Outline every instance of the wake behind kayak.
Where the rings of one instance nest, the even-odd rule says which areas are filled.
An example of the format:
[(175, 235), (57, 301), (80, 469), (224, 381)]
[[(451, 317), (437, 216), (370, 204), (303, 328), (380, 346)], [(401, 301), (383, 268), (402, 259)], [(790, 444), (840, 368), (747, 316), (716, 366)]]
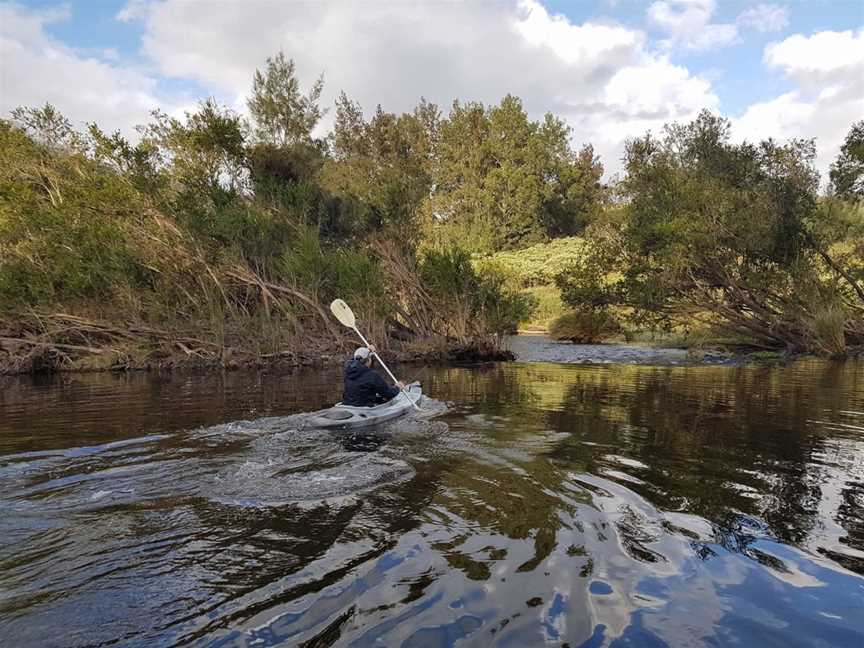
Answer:
[(422, 394), (420, 383), (413, 383), (406, 386), (405, 390), (388, 402), (379, 405), (368, 407), (358, 407), (339, 404), (333, 407), (311, 414), (307, 422), (308, 427), (340, 430), (355, 429), (369, 426), (388, 421), (403, 415), (421, 400)]

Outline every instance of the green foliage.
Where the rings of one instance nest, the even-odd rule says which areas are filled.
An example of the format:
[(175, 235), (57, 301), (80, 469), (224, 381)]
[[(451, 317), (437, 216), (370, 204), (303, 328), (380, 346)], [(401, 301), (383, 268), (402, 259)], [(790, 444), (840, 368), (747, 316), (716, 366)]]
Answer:
[(318, 104), (323, 87), (323, 77), (319, 77), (305, 96), (301, 93), (299, 81), (296, 76), (295, 65), (293, 59), (286, 59), (284, 53), (280, 51), (273, 57), (268, 57), (264, 73), (257, 69), (254, 75), (252, 92), (248, 102), (248, 107), (256, 126), (255, 133), (260, 141), (278, 146), (286, 146), (304, 143), (311, 140), (311, 133), (324, 114)]
[(521, 321), (528, 319), (536, 307), (536, 301), (530, 296), (507, 285), (507, 277), (493, 268), (486, 268), (478, 272), (475, 268), (467, 251), (457, 247), (427, 250), (422, 260), (419, 270), (423, 287), (436, 302), (436, 313), (443, 330), (448, 330), (458, 339), (465, 342), (472, 337), (490, 333), (498, 336), (515, 331)]
[[(295, 225), (316, 227), (324, 239), (334, 242), (341, 242), (353, 238), (359, 231), (358, 224), (363, 207), (358, 201), (335, 196), (320, 184), (319, 175), (326, 159), (324, 150), (316, 144), (299, 144), (283, 147), (260, 143), (251, 147), (248, 153), (249, 172), (256, 203), (265, 206), (271, 220), (289, 229)], [(280, 234), (274, 239), (281, 245), (286, 241)]]
[(324, 304), (337, 297), (356, 297), (362, 301), (386, 302), (386, 286), (384, 277), (375, 258), (366, 250), (326, 247), (314, 228), (298, 227), (289, 245), (285, 245), (279, 274), (295, 285), (301, 286), (309, 293), (318, 296)]
[(523, 291), (536, 302), (536, 308), (529, 318), (525, 319), (520, 322), (521, 327), (532, 330), (546, 330), (551, 321), (562, 315), (566, 308), (562, 301), (559, 289), (553, 285), (531, 287)]
[[(135, 194), (124, 181), (78, 153), (59, 155), (46, 144), (39, 144), (4, 120), (0, 125), (0, 304), (6, 307), (22, 304), (34, 305), (43, 302), (55, 302), (62, 298), (82, 298), (107, 299), (118, 284), (136, 279), (134, 262), (135, 252), (125, 239), (124, 232), (128, 221), (140, 206)], [(52, 145), (57, 145), (59, 140), (48, 138)], [(82, 177), (90, 178), (90, 182), (82, 183)]]
[(46, 103), (42, 108), (18, 107), (11, 112), (12, 122), (29, 135), (33, 140), (49, 149), (55, 149), (63, 145), (70, 144), (73, 139), (74, 132), (70, 121), (57, 110), (53, 105)]
[(830, 179), (833, 190), (837, 197), (848, 200), (859, 200), (864, 199), (864, 119), (853, 124), (842, 146), (838, 158), (832, 165), (830, 171)]
[(556, 279), (574, 268), (587, 253), (585, 240), (579, 237), (563, 237), (517, 250), (506, 250), (487, 256), (475, 256), (474, 265), (479, 270), (492, 269), (507, 279), (508, 286), (525, 294), (534, 305), (531, 315), (521, 320), (519, 325), (534, 329), (545, 329), (552, 320), (560, 316), (565, 309)]
[(811, 321), (813, 340), (817, 348), (824, 353), (831, 355), (841, 355), (845, 353), (847, 348), (846, 337), (846, 331), (849, 315), (847, 311), (834, 305), (830, 305), (824, 308), (816, 309)]
[(607, 310), (583, 309), (568, 312), (555, 319), (549, 326), (549, 336), (556, 340), (573, 342), (579, 344), (594, 344), (602, 342), (620, 333), (621, 327), (617, 320)]
[(478, 298), (478, 310), (485, 323), (485, 328), (498, 336), (515, 333), (522, 322), (529, 320), (537, 309), (538, 301), (533, 295), (524, 291), (514, 289), (508, 286), (506, 276), (493, 270), (486, 270), (479, 273), (480, 281)]
[(313, 183), (325, 160), (324, 152), (320, 146), (308, 143), (302, 143), (289, 146), (278, 146), (267, 143), (257, 143), (248, 149), (247, 156), (253, 189), (257, 197), (279, 203), (286, 202), (281, 200), (280, 193), (296, 184)]
[(464, 296), (470, 297), (477, 294), (480, 282), (480, 278), (473, 266), (468, 252), (463, 249), (454, 246), (449, 248), (428, 250), (423, 258), (420, 268), (420, 278), (427, 290), (434, 295), (456, 298)]
[(432, 182), (429, 167), (429, 160), (436, 135), (438, 116), (438, 107), (423, 101), (412, 114), (397, 115), (385, 112), (379, 106), (370, 120), (365, 122), (360, 106), (342, 93), (336, 103), (336, 120), (330, 142), (332, 157), (325, 165), (321, 175), (321, 185), (351, 204), (358, 206), (351, 230), (359, 236), (386, 230), (391, 234), (414, 241), (418, 233), (417, 223), (420, 206), (429, 194)]
[(815, 150), (812, 141), (792, 141), (782, 146), (770, 140), (756, 144), (730, 142), (728, 121), (704, 112), (691, 124), (667, 126), (661, 139), (650, 135), (628, 142), (626, 160), (627, 175), (618, 187), (627, 201), (620, 218), (603, 223), (594, 230), (585, 256), (557, 280), (566, 304), (590, 309), (623, 306), (634, 323), (667, 325), (707, 312), (726, 333), (745, 334), (762, 344), (808, 349), (814, 347), (811, 323), (816, 308), (838, 308), (849, 313), (860, 308), (850, 276), (822, 247), (814, 232), (834, 229), (821, 221), (817, 198), (818, 176), (813, 168)]
[(531, 122), (518, 98), (508, 95), (499, 105), (488, 108), (479, 103), (454, 103), (448, 118), (441, 123), (440, 134), (433, 163), (434, 188), (430, 205), (434, 235), (446, 242), (456, 242), (478, 252), (516, 248), (540, 241), (549, 236), (577, 234), (599, 210), (604, 191), (600, 183), (602, 168), (589, 146), (577, 154), (569, 146), (569, 130), (561, 120), (547, 114), (543, 122)]
[(93, 160), (107, 167), (130, 183), (140, 192), (156, 199), (167, 190), (168, 175), (160, 170), (165, 167), (160, 148), (153, 142), (145, 139), (133, 146), (118, 131), (108, 136), (95, 124), (89, 124), (88, 129), (88, 150)]
[(388, 326), (467, 343), (494, 341), (524, 322), (549, 322), (567, 305), (577, 311), (566, 320), (587, 340), (612, 331), (611, 311), (626, 316), (628, 324), (673, 330), (676, 323), (701, 318), (731, 336), (747, 335), (763, 344), (833, 352), (864, 341), (864, 205), (860, 198), (864, 122), (854, 125), (832, 170), (833, 196), (819, 199), (811, 141), (732, 143), (727, 121), (704, 113), (695, 121), (629, 142), (614, 207), (601, 180), (602, 168), (590, 145), (574, 150), (566, 123), (551, 115), (532, 122), (519, 99), (509, 95), (496, 105), (455, 102), (447, 117), (425, 99), (411, 112), (396, 115), (379, 107), (367, 118), (357, 103), (340, 94), (331, 136), (316, 141), (311, 134), (325, 112), (319, 107), (321, 79), (303, 95), (293, 62), (279, 52), (255, 76), (249, 106), (253, 124), (211, 98), (180, 118), (156, 111), (136, 144), (93, 123), (81, 134), (54, 107), (20, 108), (0, 124), (0, 310), (7, 316), (30, 307), (49, 309), (82, 302), (144, 319), (206, 318), (221, 329), (251, 325), (276, 349), (286, 322), (295, 334), (331, 324), (322, 305), (335, 296), (350, 298), (383, 340)]
[(202, 236), (209, 237), (221, 245), (232, 241), (239, 221), (244, 218), (244, 210), (235, 207), (246, 187), (245, 122), (235, 113), (209, 99), (200, 104), (196, 112), (187, 112), (182, 120), (154, 110), (152, 122), (141, 129), (143, 147), (156, 149), (160, 152), (151, 156), (151, 160), (161, 165), (154, 171), (166, 174), (169, 189), (159, 200), (183, 224)]
[(488, 256), (479, 257), (476, 262), (479, 267), (490, 264), (515, 277), (521, 287), (533, 287), (553, 284), (557, 276), (577, 262), (584, 254), (584, 240), (578, 237), (563, 237), (517, 250), (501, 251)]

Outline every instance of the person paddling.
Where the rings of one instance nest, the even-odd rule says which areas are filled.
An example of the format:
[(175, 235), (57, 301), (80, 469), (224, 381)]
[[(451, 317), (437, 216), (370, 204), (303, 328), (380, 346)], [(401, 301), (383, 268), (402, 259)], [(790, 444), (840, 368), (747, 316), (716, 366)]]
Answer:
[(396, 382), (396, 387), (390, 387), (385, 381), (382, 376), (372, 369), (372, 366), (376, 351), (374, 345), (367, 347), (360, 347), (355, 350), (353, 358), (345, 363), (344, 380), (344, 391), (342, 404), (351, 406), (366, 407), (377, 405), (388, 401), (398, 395), (405, 386), (400, 382)]

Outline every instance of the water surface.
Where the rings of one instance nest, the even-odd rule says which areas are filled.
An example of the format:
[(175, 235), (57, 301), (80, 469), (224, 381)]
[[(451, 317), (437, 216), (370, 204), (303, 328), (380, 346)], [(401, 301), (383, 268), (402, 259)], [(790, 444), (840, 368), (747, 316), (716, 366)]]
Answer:
[(0, 646), (534, 646), (864, 645), (864, 364), (803, 361), (788, 367), (606, 367), (528, 363), (402, 370), (434, 397), (424, 413), (359, 436), (308, 430), (300, 414), (338, 399), (338, 376), (330, 371), (281, 376), (235, 373), (222, 376), (75, 375), (46, 380), (4, 379), (0, 387)]

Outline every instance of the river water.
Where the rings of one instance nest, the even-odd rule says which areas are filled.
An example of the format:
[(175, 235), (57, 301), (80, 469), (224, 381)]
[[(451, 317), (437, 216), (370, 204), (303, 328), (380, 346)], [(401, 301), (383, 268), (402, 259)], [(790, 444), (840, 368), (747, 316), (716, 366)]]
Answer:
[(91, 375), (5, 379), (0, 382), (0, 646), (536, 646), (864, 646), (864, 363), (807, 360), (783, 367), (600, 366), (528, 363), (400, 370), (407, 379), (421, 379), (429, 396), (423, 411), (360, 436), (307, 430), (300, 412), (318, 409), (339, 398), (338, 373), (323, 371), (284, 376), (237, 373), (201, 376)]

